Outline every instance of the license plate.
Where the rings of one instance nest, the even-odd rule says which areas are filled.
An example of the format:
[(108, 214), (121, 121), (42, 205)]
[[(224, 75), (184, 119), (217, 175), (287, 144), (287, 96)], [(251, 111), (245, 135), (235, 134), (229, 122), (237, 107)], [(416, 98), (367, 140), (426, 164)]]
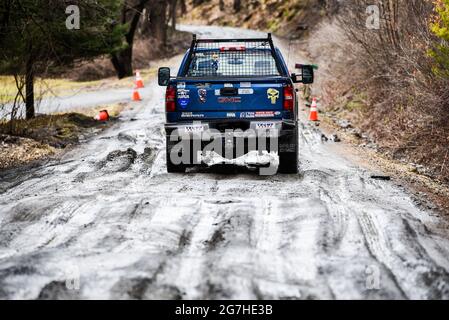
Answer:
[(276, 127), (276, 123), (274, 122), (259, 122), (255, 124), (255, 129), (258, 130), (266, 130), (275, 129)]
[(203, 132), (204, 130), (204, 126), (202, 125), (189, 125), (184, 127), (184, 132), (189, 133), (196, 133)]

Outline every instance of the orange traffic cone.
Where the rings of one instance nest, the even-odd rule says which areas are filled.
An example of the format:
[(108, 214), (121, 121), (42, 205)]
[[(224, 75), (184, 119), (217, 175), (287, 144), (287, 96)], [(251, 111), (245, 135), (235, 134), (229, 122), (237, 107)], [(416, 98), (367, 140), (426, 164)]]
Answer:
[(132, 101), (140, 101), (142, 100), (137, 87), (135, 87), (133, 93), (132, 97)]
[(136, 72), (136, 78), (135, 83), (137, 88), (144, 88), (144, 86), (142, 78), (140, 74), (140, 72), (138, 69)]
[(310, 108), (309, 122), (310, 121), (315, 121), (313, 122), (319, 121), (318, 116), (317, 103), (317, 99), (315, 98), (313, 98), (312, 104)]
[(109, 115), (107, 110), (102, 110), (102, 112), (101, 110), (97, 116), (96, 115), (94, 119), (98, 121), (108, 121), (109, 119)]

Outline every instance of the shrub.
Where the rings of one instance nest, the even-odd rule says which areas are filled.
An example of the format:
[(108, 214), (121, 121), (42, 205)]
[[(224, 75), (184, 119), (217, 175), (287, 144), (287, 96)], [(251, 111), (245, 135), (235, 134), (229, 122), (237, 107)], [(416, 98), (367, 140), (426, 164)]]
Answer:
[(436, 65), (433, 69), (435, 74), (449, 78), (449, 0), (434, 0), (436, 14), (435, 15), (434, 20), (431, 24), (431, 30), (441, 41), (435, 45), (435, 48), (430, 51), (430, 55), (435, 59)]

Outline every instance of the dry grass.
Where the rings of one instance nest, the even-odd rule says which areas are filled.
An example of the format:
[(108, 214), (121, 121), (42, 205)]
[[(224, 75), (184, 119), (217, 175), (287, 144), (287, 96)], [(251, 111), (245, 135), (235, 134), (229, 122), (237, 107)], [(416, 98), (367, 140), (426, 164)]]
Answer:
[[(75, 91), (83, 89), (87, 89), (101, 86), (105, 82), (99, 81), (90, 81), (78, 82), (67, 79), (51, 78), (37, 78), (35, 85), (35, 91), (39, 93), (44, 93), (42, 97), (50, 96), (54, 94), (59, 95), (70, 94)], [(16, 95), (17, 91), (14, 78), (13, 76), (4, 76), (0, 76), (0, 88), (2, 95), (5, 99), (4, 100), (9, 102), (13, 100)]]
[[(378, 145), (381, 152), (389, 158), (406, 163), (413, 163), (425, 166), (427, 176), (449, 184), (449, 115), (442, 99), (442, 80), (424, 76), (426, 71), (424, 59), (419, 61), (424, 65), (412, 73), (402, 75), (393, 71), (384, 70), (383, 72), (392, 72), (389, 77), (393, 82), (382, 80), (373, 68), (377, 65), (371, 60), (371, 67), (367, 62), (366, 53), (358, 43), (351, 41), (345, 35), (345, 30), (336, 20), (323, 22), (311, 35), (305, 46), (310, 54), (310, 59), (320, 65), (314, 90), (314, 94), (322, 96), (322, 103), (327, 112), (339, 118), (348, 120)], [(410, 59), (400, 65), (399, 69), (405, 68), (404, 63), (413, 63), (422, 57), (418, 51), (408, 54)]]
[[(59, 150), (78, 143), (81, 136), (88, 136), (95, 132), (106, 128), (109, 124), (96, 121), (88, 115), (77, 113), (69, 113), (65, 114), (42, 115), (30, 120), (16, 120), (12, 122), (6, 121), (0, 123), (0, 169), (14, 167), (57, 154)], [(117, 105), (112, 108), (108, 108), (111, 115), (116, 115), (125, 107), (122, 105)], [(99, 110), (105, 108), (98, 107), (87, 112), (93, 115)]]
[(4, 169), (21, 165), (51, 156), (57, 153), (56, 149), (46, 144), (43, 144), (31, 139), (0, 134), (0, 169)]
[[(31, 120), (19, 119), (12, 121), (0, 121), (0, 169), (19, 166), (33, 161), (49, 157), (58, 153), (62, 149), (79, 143), (81, 138), (87, 137), (106, 128), (111, 124), (115, 122), (120, 113), (124, 111), (129, 106), (125, 102), (107, 106), (99, 106), (86, 109), (74, 110), (70, 113), (65, 113), (45, 115), (40, 115)], [(105, 123), (96, 121), (92, 118), (100, 111), (106, 109), (111, 117), (110, 121)]]
[(46, 144), (58, 148), (63, 148), (68, 145), (78, 143), (80, 134), (91, 128), (100, 128), (105, 126), (105, 125), (94, 120), (92, 117), (77, 113), (66, 113), (68, 114), (50, 115), (42, 115), (30, 120), (26, 120), (22, 119), (0, 123), (0, 134), (10, 134), (8, 135), (23, 137), (32, 139), (40, 143)]

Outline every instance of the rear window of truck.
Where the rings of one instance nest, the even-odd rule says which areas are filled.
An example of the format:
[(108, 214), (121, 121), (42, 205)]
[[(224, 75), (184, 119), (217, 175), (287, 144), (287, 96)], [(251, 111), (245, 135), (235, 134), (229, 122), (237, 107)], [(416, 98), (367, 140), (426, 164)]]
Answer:
[(247, 49), (243, 47), (236, 47), (230, 48), (224, 47), (218, 50), (203, 50), (195, 52), (192, 56), (189, 65), (186, 76), (189, 77), (248, 77), (279, 76), (280, 74), (277, 68), (275, 59), (272, 55), (270, 50), (264, 49)]

